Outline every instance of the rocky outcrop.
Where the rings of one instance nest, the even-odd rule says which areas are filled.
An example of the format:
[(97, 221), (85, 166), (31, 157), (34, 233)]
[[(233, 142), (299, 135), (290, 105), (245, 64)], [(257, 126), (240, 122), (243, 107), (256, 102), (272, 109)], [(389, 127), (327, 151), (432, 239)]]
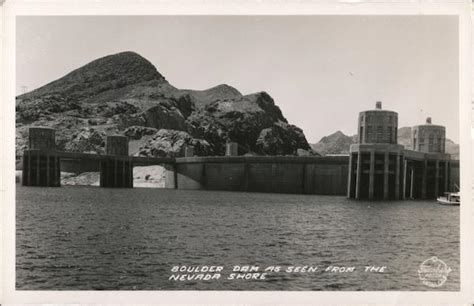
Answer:
[(282, 122), (278, 122), (271, 127), (263, 129), (260, 133), (256, 143), (257, 144), (256, 149), (257, 153), (265, 155), (298, 155), (298, 150), (310, 151), (305, 149), (309, 147), (309, 146), (301, 129), (295, 126)]
[(164, 129), (185, 130), (186, 128), (185, 118), (184, 117), (178, 108), (170, 103), (159, 103), (159, 104), (148, 109), (143, 113), (144, 121), (145, 119), (144, 125), (148, 127), (159, 129), (164, 128)]
[(155, 128), (152, 128), (140, 126), (130, 126), (132, 127), (128, 127), (124, 132), (124, 135), (130, 138), (130, 139), (134, 139), (138, 140), (147, 135), (153, 135), (157, 133), (159, 131)]
[(340, 130), (330, 135), (324, 137), (316, 144), (311, 145), (313, 150), (323, 155), (332, 154), (348, 154), (349, 152), (350, 145), (356, 143), (357, 136), (347, 136), (343, 133)]
[[(252, 152), (260, 154), (296, 154), (297, 149), (311, 150), (306, 140), (302, 131), (291, 125), (286, 124), (286, 120), (283, 116), (279, 107), (275, 105), (273, 100), (266, 92), (262, 92), (249, 95), (243, 96), (235, 100), (230, 99), (222, 101), (218, 101), (207, 104), (204, 108), (192, 113), (188, 120), (189, 132), (197, 137), (205, 139), (211, 144), (212, 151), (216, 155), (222, 155), (225, 151), (225, 144), (230, 141), (239, 143), (239, 153), (242, 154)], [(282, 149), (270, 148), (269, 143), (265, 144), (262, 139), (258, 141), (265, 129), (267, 134), (269, 129), (275, 130), (272, 134), (273, 140), (283, 145)]]
[(96, 130), (92, 128), (86, 128), (82, 128), (82, 129), (73, 135), (72, 139), (65, 144), (64, 149), (70, 152), (79, 152), (100, 153), (104, 153), (105, 145), (105, 133)]
[(206, 140), (193, 138), (191, 135), (183, 131), (161, 129), (144, 143), (142, 147), (139, 148), (138, 156), (161, 157), (178, 157), (183, 155), (183, 152), (186, 146), (194, 146), (194, 154), (198, 156), (206, 156), (211, 154), (210, 145)]
[(109, 134), (120, 134), (128, 136), (131, 141), (131, 152), (149, 156), (178, 156), (184, 145), (194, 145), (196, 155), (223, 155), (225, 151), (225, 144), (230, 141), (239, 143), (239, 154), (261, 154), (296, 155), (299, 149), (313, 153), (305, 138), (303, 131), (287, 122), (280, 109), (269, 94), (265, 92), (243, 95), (236, 89), (228, 85), (223, 84), (204, 90), (178, 89), (168, 83), (150, 62), (134, 52), (123, 52), (96, 60), (68, 74), (62, 78), (30, 92), (17, 97), (17, 156), (21, 155), (25, 146), (26, 131), (29, 126), (48, 126), (56, 129), (58, 150), (102, 152), (103, 148), (103, 138)]
[(206, 90), (182, 90), (182, 92), (188, 95), (193, 100), (196, 107), (201, 108), (211, 103), (220, 101), (237, 100), (241, 98), (242, 94), (236, 89), (226, 84), (222, 84)]
[(33, 122), (52, 114), (59, 113), (63, 113), (72, 110), (78, 110), (81, 108), (78, 103), (72, 101), (68, 98), (61, 94), (49, 94), (39, 98), (37, 98), (22, 100), (16, 105), (17, 118), (19, 122)]

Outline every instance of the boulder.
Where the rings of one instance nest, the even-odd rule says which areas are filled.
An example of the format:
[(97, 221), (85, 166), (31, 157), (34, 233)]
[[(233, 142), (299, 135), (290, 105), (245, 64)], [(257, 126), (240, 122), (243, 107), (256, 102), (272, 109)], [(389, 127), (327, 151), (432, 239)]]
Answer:
[(170, 103), (161, 103), (148, 109), (143, 113), (144, 123), (145, 126), (160, 129), (185, 130), (186, 126), (185, 119), (179, 109)]
[(256, 149), (259, 154), (266, 155), (296, 155), (298, 149), (301, 149), (311, 151), (311, 149), (305, 138), (301, 129), (293, 125), (290, 125), (284, 122), (278, 122), (271, 127), (262, 130), (256, 142)]
[(74, 134), (71, 140), (65, 144), (64, 149), (70, 152), (86, 152), (103, 153), (105, 148), (105, 140), (106, 136), (104, 132), (100, 132), (92, 128), (83, 128), (75, 134)]

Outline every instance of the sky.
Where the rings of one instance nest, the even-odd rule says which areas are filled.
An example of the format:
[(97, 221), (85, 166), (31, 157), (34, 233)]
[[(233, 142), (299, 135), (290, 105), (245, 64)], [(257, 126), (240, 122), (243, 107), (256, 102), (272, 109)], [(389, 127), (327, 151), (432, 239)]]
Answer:
[(221, 84), (227, 84), (237, 89), (243, 94), (265, 91), (271, 95), (289, 122), (302, 128), (309, 143), (316, 143), (323, 137), (339, 130), (348, 135), (356, 134), (358, 112), (375, 108), (375, 101), (382, 101), (384, 109), (398, 111), (399, 127), (423, 124), (426, 117), (432, 117), (433, 123), (446, 126), (447, 137), (459, 142), (459, 125), (458, 34), (457, 17), (449, 16), (73, 16), (17, 17), (16, 58), (16, 89), (18, 94), (40, 87), (97, 58), (124, 51), (134, 51), (148, 59), (167, 80), (177, 88), (202, 90)]

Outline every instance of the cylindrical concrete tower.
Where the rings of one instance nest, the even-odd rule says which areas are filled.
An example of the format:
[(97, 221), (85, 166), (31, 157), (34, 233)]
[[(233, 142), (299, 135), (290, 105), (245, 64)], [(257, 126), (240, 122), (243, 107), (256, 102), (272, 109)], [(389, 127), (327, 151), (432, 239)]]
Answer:
[(398, 114), (393, 111), (382, 110), (382, 102), (376, 101), (376, 110), (368, 110), (359, 113), (358, 124), (358, 142), (361, 144), (379, 143), (388, 144), (397, 144)]
[(106, 153), (107, 155), (111, 155), (128, 156), (128, 138), (125, 136), (113, 135), (115, 136), (107, 136), (106, 139)]
[(23, 186), (46, 186), (55, 187), (60, 186), (60, 159), (55, 149), (55, 130), (47, 127), (30, 127), (28, 131), (28, 149), (23, 152), (23, 159), (22, 182)]
[(28, 150), (55, 150), (55, 130), (51, 128), (43, 127), (30, 127), (28, 131), (29, 140), (28, 145)]
[(379, 199), (388, 200), (392, 199), (396, 200), (400, 199), (403, 194), (402, 168), (403, 154), (403, 146), (397, 144), (398, 114), (395, 112), (382, 110), (382, 103), (378, 101), (374, 110), (363, 111), (359, 113), (358, 124), (358, 143), (350, 145), (350, 154), (348, 184), (348, 189), (347, 196), (350, 198), (374, 200), (372, 199)]
[(431, 153), (445, 153), (445, 127), (438, 125), (432, 125), (430, 116), (426, 120), (426, 124), (415, 126), (412, 129), (412, 142), (413, 150), (422, 152)]

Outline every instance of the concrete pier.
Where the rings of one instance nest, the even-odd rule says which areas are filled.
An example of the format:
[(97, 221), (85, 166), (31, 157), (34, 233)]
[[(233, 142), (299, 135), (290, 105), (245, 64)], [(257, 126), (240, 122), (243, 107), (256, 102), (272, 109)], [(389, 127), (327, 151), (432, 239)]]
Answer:
[(402, 196), (401, 196), (403, 200), (406, 199), (407, 189), (407, 184), (408, 166), (408, 162), (405, 158), (403, 161), (403, 175), (402, 192)]
[[(362, 171), (363, 173), (362, 164), (362, 154), (356, 154), (357, 158), (357, 165), (355, 169), (354, 169), (356, 172), (356, 178), (355, 183), (356, 187), (355, 192), (355, 197), (356, 199), (360, 199), (361, 197), (361, 188), (362, 182), (361, 184), (362, 176)], [(349, 175), (352, 175), (352, 173), (349, 173)]]
[(386, 152), (384, 154), (384, 159), (383, 186), (383, 199), (385, 200), (389, 199), (389, 154), (390, 153)]
[(444, 163), (444, 177), (443, 181), (444, 185), (444, 190), (446, 191), (450, 190), (448, 189), (449, 183), (449, 163), (450, 162), (446, 161)]
[(370, 152), (370, 158), (369, 177), (369, 192), (368, 199), (371, 200), (374, 198), (374, 192), (375, 166), (375, 152), (376, 151), (372, 150)]
[(436, 160), (435, 163), (435, 185), (434, 190), (435, 196), (438, 196), (439, 194), (439, 164), (439, 160)]
[(354, 174), (353, 176), (354, 170), (354, 161), (353, 154), (350, 154), (349, 157), (348, 177), (347, 188), (347, 194), (349, 198), (354, 197), (354, 192), (352, 186), (352, 182), (354, 179)]
[(357, 160), (357, 165), (353, 165), (349, 167), (348, 191), (346, 195), (349, 198), (375, 200), (395, 200), (400, 198), (400, 193), (403, 186), (403, 176), (401, 175), (403, 155), (403, 147), (399, 145), (371, 144), (358, 144), (351, 147), (352, 160)]
[(422, 184), (421, 199), (426, 199), (427, 182), (428, 166), (428, 160), (424, 159), (426, 160), (423, 160)]
[(162, 165), (164, 166), (166, 170), (165, 175), (165, 188), (172, 189), (176, 189), (178, 188), (177, 183), (177, 175), (175, 162), (171, 164), (166, 164)]
[(107, 136), (106, 141), (106, 148), (107, 158), (100, 161), (100, 187), (125, 188), (133, 188), (133, 164), (131, 160), (128, 156), (128, 139), (124, 136)]
[(59, 157), (55, 149), (55, 130), (50, 128), (38, 127), (30, 127), (28, 133), (28, 149), (24, 151), (23, 160), (22, 185), (27, 186), (35, 186), (56, 187), (60, 187), (60, 170)]
[(400, 162), (401, 158), (400, 154), (397, 154), (395, 158), (396, 159), (395, 168), (395, 196), (395, 200), (399, 200), (400, 198)]

